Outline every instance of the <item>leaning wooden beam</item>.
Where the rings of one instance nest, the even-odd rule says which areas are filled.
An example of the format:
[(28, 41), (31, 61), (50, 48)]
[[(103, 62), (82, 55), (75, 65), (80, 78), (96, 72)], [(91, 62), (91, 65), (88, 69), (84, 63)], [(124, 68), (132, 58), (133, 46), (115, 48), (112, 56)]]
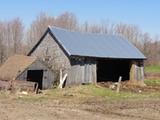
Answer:
[(38, 83), (35, 83), (35, 94), (38, 94), (38, 89), (39, 91), (38, 87)]
[(63, 85), (67, 77), (67, 74), (65, 74), (63, 78), (62, 78), (58, 87), (59, 88), (63, 88)]

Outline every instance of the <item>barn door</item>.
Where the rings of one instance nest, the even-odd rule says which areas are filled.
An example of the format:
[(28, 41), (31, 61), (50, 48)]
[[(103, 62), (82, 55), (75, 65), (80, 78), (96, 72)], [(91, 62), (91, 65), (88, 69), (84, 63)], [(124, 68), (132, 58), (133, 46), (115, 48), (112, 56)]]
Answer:
[(28, 70), (27, 75), (27, 81), (35, 82), (38, 83), (38, 88), (41, 89), (42, 89), (43, 83), (42, 85), (43, 81), (43, 70)]

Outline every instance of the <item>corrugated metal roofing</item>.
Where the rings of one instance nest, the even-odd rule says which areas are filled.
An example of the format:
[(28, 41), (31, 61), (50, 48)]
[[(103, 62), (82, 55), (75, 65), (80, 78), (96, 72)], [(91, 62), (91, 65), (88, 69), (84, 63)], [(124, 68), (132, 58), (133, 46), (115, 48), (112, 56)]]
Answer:
[(55, 27), (49, 27), (49, 28), (51, 32), (57, 40), (59, 42), (69, 55), (78, 56), (79, 56), (98, 57), (103, 58), (130, 59), (145, 59), (146, 57), (133, 45), (127, 40), (119, 36), (102, 34), (83, 33), (77, 32), (71, 32), (71, 31)]

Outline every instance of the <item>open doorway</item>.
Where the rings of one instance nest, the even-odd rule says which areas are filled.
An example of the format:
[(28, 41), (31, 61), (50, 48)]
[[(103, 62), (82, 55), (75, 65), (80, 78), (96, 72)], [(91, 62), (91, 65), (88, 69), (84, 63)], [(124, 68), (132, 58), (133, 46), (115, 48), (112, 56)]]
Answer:
[(98, 59), (97, 66), (97, 82), (106, 82), (108, 81), (117, 82), (119, 78), (119, 76), (122, 76), (122, 81), (129, 80), (130, 66), (130, 61), (128, 60), (106, 60), (100, 59), (99, 61)]
[(27, 81), (37, 82), (38, 84), (38, 89), (42, 89), (43, 75), (43, 70), (28, 70), (27, 75)]

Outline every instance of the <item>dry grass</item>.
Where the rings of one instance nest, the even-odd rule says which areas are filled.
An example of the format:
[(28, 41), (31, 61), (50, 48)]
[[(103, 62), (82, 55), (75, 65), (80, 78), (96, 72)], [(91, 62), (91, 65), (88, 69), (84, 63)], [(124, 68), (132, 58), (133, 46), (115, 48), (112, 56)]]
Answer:
[(2, 120), (10, 120), (14, 119), (19, 120), (41, 120), (60, 119), (58, 120), (64, 119), (68, 120), (73, 119), (77, 120), (80, 119), (86, 120), (90, 119), (95, 120), (99, 119), (120, 120), (146, 120), (144, 119), (150, 120), (150, 119), (154, 120), (158, 120), (160, 116), (159, 111), (160, 111), (159, 107), (160, 105), (158, 101), (160, 100), (160, 92), (155, 93), (149, 92), (151, 93), (136, 93), (125, 91), (121, 91), (120, 93), (116, 93), (116, 92), (107, 88), (102, 87), (93, 85), (82, 85), (80, 86), (75, 86), (71, 88), (59, 89), (54, 89), (43, 91), (43, 93), (38, 95), (32, 94), (27, 95), (13, 94), (8, 93), (8, 91), (0, 93), (0, 115)]
[(151, 92), (147, 91), (143, 92), (143, 91), (138, 92), (126, 91), (120, 91), (120, 93), (116, 93), (116, 91), (110, 90), (112, 89), (97, 86), (93, 85), (83, 85), (79, 86), (75, 86), (71, 88), (57, 89), (53, 89), (44, 91), (43, 93), (38, 95), (32, 94), (26, 96), (19, 97), (19, 96), (14, 99), (28, 100), (31, 101), (54, 99), (62, 100), (65, 102), (69, 102), (82, 103), (90, 99), (95, 98), (101, 100), (99, 99), (103, 100), (102, 99), (106, 101), (115, 100), (117, 101), (122, 100), (139, 99), (145, 99), (149, 98), (154, 99), (160, 99), (160, 94), (157, 90), (157, 92)]

